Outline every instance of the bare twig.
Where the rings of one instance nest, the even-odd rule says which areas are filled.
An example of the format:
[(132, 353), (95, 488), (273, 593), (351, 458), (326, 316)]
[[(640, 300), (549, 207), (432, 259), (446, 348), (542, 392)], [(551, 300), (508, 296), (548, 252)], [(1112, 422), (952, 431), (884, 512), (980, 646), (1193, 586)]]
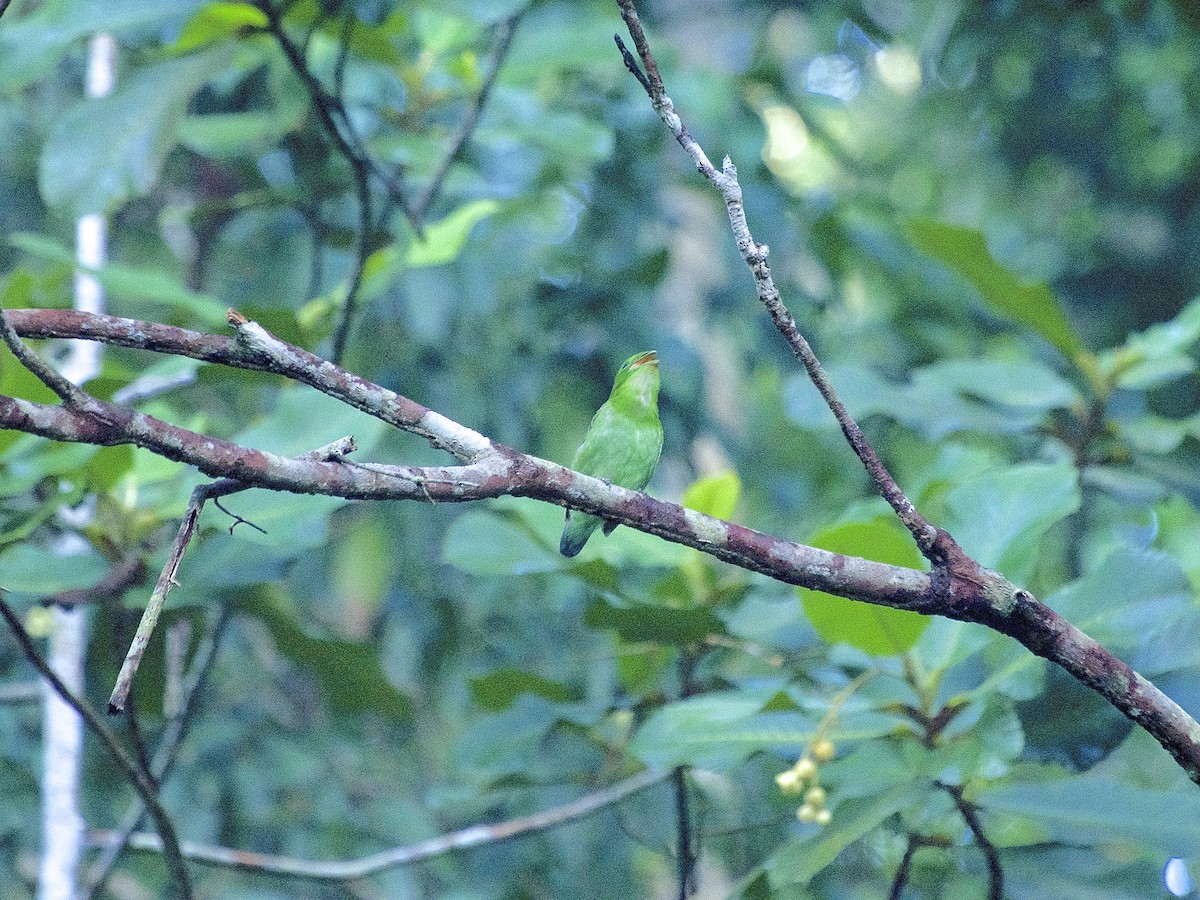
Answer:
[(25, 368), (33, 374), (65, 403), (70, 406), (78, 406), (82, 391), (47, 363), (23, 342), (9, 323), (2, 310), (0, 310), (0, 333), (4, 342)]
[(237, 525), (243, 524), (260, 533), (266, 535), (268, 532), (260, 526), (227, 509), (215, 496), (212, 500), (215, 507), (233, 520), (228, 530), (231, 535), (233, 534)]
[[(577, 800), (536, 813), (490, 825), (477, 825), (405, 846), (397, 847), (357, 859), (322, 862), (184, 842), (183, 853), (186, 858), (204, 864), (277, 875), (325, 881), (345, 881), (365, 877), (458, 850), (506, 841), (522, 835), (544, 830), (581, 819), (668, 778), (670, 774), (645, 771), (606, 788), (587, 794)], [(131, 849), (160, 852), (163, 843), (153, 834), (134, 834), (128, 843)], [(104, 846), (117, 838), (112, 832), (96, 831), (91, 836), (93, 844)]]
[(413, 214), (399, 172), (391, 172), (384, 168), (365, 150), (358, 135), (350, 125), (350, 120), (341, 99), (327, 92), (308, 66), (304, 56), (304, 48), (296, 45), (283, 30), (282, 13), (266, 0), (260, 0), (257, 5), (267, 17), (269, 31), (276, 39), (292, 67), (307, 89), (325, 131), (337, 146), (340, 153), (356, 168), (363, 167), (381, 181), (391, 198), (401, 209), (418, 234), (422, 233), (420, 222)]
[(473, 101), (468, 108), (453, 139), (428, 184), (414, 205), (413, 210), (418, 219), (423, 220), (440, 191), (448, 173), (469, 140), (477, 125), (505, 58), (510, 48), (521, 18), (525, 15), (527, 8), (522, 8), (500, 23), (496, 29), (495, 44), (489, 69)]
[(372, 243), (373, 219), (370, 182), (373, 174), (380, 179), (391, 198), (401, 209), (419, 235), (422, 229), (420, 217), (413, 209), (397, 173), (388, 172), (371, 156), (352, 124), (341, 96), (349, 29), (354, 12), (348, 8), (342, 43), (335, 70), (335, 93), (327, 92), (308, 65), (305, 46), (297, 46), (288, 36), (283, 26), (281, 13), (267, 0), (262, 0), (257, 4), (267, 17), (267, 26), (307, 90), (324, 130), (351, 167), (359, 216), (354, 260), (334, 335), (332, 357), (336, 363), (342, 359), (357, 309), (357, 301)]
[(0, 598), (0, 614), (6, 621), (24, 655), (56, 692), (83, 720), (121, 770), (122, 776), (134, 786), (154, 821), (169, 870), (181, 897), (190, 900), (192, 893), (190, 880), (173, 825), (158, 799), (156, 787), (148, 776), (135, 765), (97, 714), (87, 703), (70, 692), (41, 656), (17, 616), (5, 601)]
[[(151, 773), (161, 785), (170, 773), (190, 724), (197, 703), (229, 619), (227, 608), (221, 607), (200, 641), (185, 681), (180, 690), (182, 699), (177, 708), (173, 709), (152, 760)], [(146, 805), (138, 799), (133, 799), (118, 829), (110, 833), (113, 839), (104, 846), (104, 851), (92, 865), (88, 875), (84, 900), (89, 900), (99, 894), (146, 812)]]
[(1003, 873), (997, 848), (987, 836), (974, 806), (965, 799), (961, 786), (939, 783), (938, 786), (949, 794), (985, 858), (989, 875), (988, 900), (1003, 900)]
[(32, 681), (30, 682), (22, 682), (0, 685), (0, 705), (16, 705), (39, 702), (42, 698), (42, 689), (40, 683)]
[(926, 838), (920, 835), (909, 833), (905, 851), (892, 883), (889, 893), (889, 900), (900, 900), (909, 878), (913, 858), (918, 849), (930, 847), (944, 848), (945, 844), (941, 840)]
[(849, 444), (859, 458), (880, 495), (886, 500), (915, 539), (922, 553), (935, 565), (947, 565), (954, 548), (949, 535), (927, 522), (896, 483), (853, 418), (838, 397), (821, 363), (797, 327), (774, 282), (767, 260), (769, 248), (753, 239), (747, 222), (736, 168), (728, 156), (719, 170), (713, 165), (702, 148), (682, 122), (665, 90), (660, 74), (632, 0), (616, 0), (641, 60), (645, 75), (640, 74), (636, 62), (618, 36), (616, 41), (626, 65), (638, 78), (663, 122), (692, 159), (700, 173), (722, 194), (739, 251), (754, 278), (757, 295), (834, 415)]
[[(193, 490), (176, 536), (144, 612), (119, 673), (108, 704), (109, 715), (118, 714), (124, 709), (132, 681), (149, 642), (171, 588), (177, 583), (176, 576), (185, 551), (192, 538), (205, 502), (246, 489), (250, 485), (228, 478), (213, 483), (200, 485)], [(300, 459), (311, 461), (339, 460), (354, 448), (353, 438), (343, 438), (336, 442), (303, 455)]]
[(1143, 677), (1025, 591), (961, 554), (940, 571), (925, 573), (812, 548), (688, 510), (601, 481), (507, 447), (409, 399), (360, 378), (308, 352), (280, 341), (244, 317), (231, 316), (239, 335), (232, 340), (151, 323), (57, 310), (9, 310), (7, 316), (22, 336), (82, 338), (188, 356), (222, 364), (285, 375), (425, 439), (464, 462), (456, 467), (421, 467), (308, 461), (247, 449), (215, 437), (198, 434), (90, 397), (87, 411), (0, 396), (0, 427), (67, 441), (109, 445), (129, 442), (217, 477), (231, 477), (239, 484), (300, 493), (318, 493), (353, 499), (465, 502), (507, 495), (535, 498), (602, 517), (701, 551), (739, 567), (784, 582), (868, 602), (982, 624), (1017, 640), (1034, 653), (1059, 665), (1155, 737), (1195, 782), (1200, 782), (1200, 724)]
[(116, 598), (145, 578), (147, 572), (145, 560), (139, 555), (130, 555), (110, 568), (99, 582), (89, 587), (66, 590), (45, 598), (45, 604), (66, 607), (76, 607)]

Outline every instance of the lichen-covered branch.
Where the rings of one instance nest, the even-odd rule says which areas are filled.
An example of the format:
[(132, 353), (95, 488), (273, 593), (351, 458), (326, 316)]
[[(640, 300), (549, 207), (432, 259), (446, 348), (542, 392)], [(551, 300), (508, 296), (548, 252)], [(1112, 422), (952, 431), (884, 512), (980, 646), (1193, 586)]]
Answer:
[(999, 574), (977, 564), (953, 543), (943, 546), (945, 564), (928, 573), (813, 548), (727, 522), (608, 483), (510, 448), (390, 390), (380, 387), (306, 351), (280, 341), (257, 324), (231, 312), (237, 335), (231, 339), (126, 319), (53, 310), (12, 310), (3, 313), (19, 336), (81, 338), (188, 356), (234, 367), (286, 375), (431, 442), (460, 461), (460, 465), (423, 467), (285, 457), (183, 429), (139, 412), (89, 397), (68, 409), (0, 395), (0, 427), (58, 440), (106, 445), (131, 444), (246, 486), (365, 500), (414, 500), (420, 502), (465, 502), (505, 496), (528, 497), (593, 514), (695, 549), (741, 568), (787, 583), (867, 602), (986, 625), (1019, 641), (1034, 653), (1059, 665), (1153, 735), (1196, 782), (1200, 783), (1200, 725), (1171, 699), (1086, 635)]

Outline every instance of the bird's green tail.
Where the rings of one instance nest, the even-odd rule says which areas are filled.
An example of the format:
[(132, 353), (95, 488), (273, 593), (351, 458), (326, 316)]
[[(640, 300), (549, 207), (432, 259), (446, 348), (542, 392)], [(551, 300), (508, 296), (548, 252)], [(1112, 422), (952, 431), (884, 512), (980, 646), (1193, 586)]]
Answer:
[(566, 514), (566, 520), (560, 541), (560, 553), (567, 557), (574, 557), (581, 551), (590, 537), (604, 520), (599, 517), (577, 513), (573, 514), (569, 509)]

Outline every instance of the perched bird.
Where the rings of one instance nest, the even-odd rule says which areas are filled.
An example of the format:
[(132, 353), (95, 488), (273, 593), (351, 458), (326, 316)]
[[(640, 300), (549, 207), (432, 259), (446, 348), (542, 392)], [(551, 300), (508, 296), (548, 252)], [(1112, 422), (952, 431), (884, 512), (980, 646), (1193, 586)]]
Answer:
[[(652, 350), (629, 357), (617, 374), (609, 398), (596, 413), (571, 465), (575, 470), (632, 490), (642, 490), (650, 479), (660, 457), (663, 435), (657, 407), (660, 379), (657, 353)], [(595, 530), (603, 523), (603, 534), (609, 535), (618, 523), (568, 510), (559, 550), (567, 558), (577, 555)]]

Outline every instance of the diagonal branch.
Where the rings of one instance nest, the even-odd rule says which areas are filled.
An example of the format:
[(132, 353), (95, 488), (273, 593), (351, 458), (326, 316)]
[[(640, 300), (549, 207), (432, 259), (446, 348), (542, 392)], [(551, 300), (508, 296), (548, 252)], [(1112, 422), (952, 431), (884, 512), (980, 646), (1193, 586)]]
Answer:
[(391, 200), (399, 206), (418, 234), (422, 231), (420, 215), (414, 211), (401, 183), (399, 174), (387, 171), (371, 155), (354, 127), (340, 94), (349, 29), (354, 11), (347, 8), (343, 42), (335, 74), (335, 93), (328, 92), (308, 66), (305, 45), (299, 46), (290, 39), (283, 27), (282, 14), (269, 0), (260, 0), (258, 6), (267, 17), (267, 27), (307, 90), (323, 128), (338, 150), (351, 166), (359, 217), (353, 264), (334, 335), (332, 357), (335, 362), (342, 359), (357, 309), (357, 302), (371, 248), (373, 217), (371, 193), (371, 178), (374, 174), (384, 185)]
[(16, 310), (6, 313), (17, 332), (28, 337), (75, 337), (183, 355), (236, 367), (286, 375), (433, 443), (464, 463), (456, 466), (424, 467), (317, 461), (284, 457), (182, 429), (127, 408), (89, 398), (84, 408), (74, 409), (0, 396), (0, 427), (60, 440), (105, 445), (129, 443), (198, 468), (210, 476), (232, 478), (247, 486), (356, 499), (462, 502), (506, 496), (527, 497), (590, 513), (698, 550), (739, 567), (784, 582), (867, 602), (981, 624), (1013, 638), (1037, 655), (1056, 663), (1154, 736), (1195, 782), (1200, 783), (1200, 725), (1175, 702), (1077, 628), (999, 574), (978, 565), (954, 545), (946, 545), (948, 563), (931, 574), (807, 547), (630, 491), (505, 446), (407, 398), (373, 384), (329, 362), (274, 338), (262, 327), (233, 312), (230, 319), (239, 332), (233, 340), (132, 320), (51, 310)]
[(857, 423), (840, 400), (821, 363), (796, 325), (775, 284), (767, 260), (769, 248), (754, 239), (749, 229), (736, 167), (727, 156), (718, 170), (681, 120), (668, 96), (632, 0), (616, 0), (641, 59), (644, 75), (618, 35), (615, 39), (626, 65), (644, 87), (656, 112), (695, 164), (699, 172), (722, 194), (739, 252), (753, 276), (758, 297), (834, 415), (847, 441), (862, 463), (878, 492), (889, 504), (914, 538), (923, 555), (936, 566), (946, 566), (956, 547), (948, 534), (932, 525), (919, 513), (891, 476)]
[(453, 164), (460, 155), (475, 129), (514, 37), (519, 23), (527, 11), (527, 7), (520, 9), (497, 26), (494, 51), (489, 69), (474, 100), (470, 105), (456, 133), (429, 183), (414, 205), (413, 211), (418, 220), (423, 220), (433, 202), (436, 198)]
[(1003, 870), (1000, 862), (998, 850), (987, 835), (974, 806), (965, 799), (962, 786), (938, 783), (940, 787), (948, 793), (984, 855), (989, 875), (988, 900), (1003, 900)]
[[(229, 617), (228, 608), (222, 607), (206, 631), (194, 655), (192, 664), (181, 690), (182, 701), (178, 709), (171, 715), (152, 760), (151, 776), (161, 785), (171, 771), (196, 707), (196, 703), (203, 688)], [(146, 814), (146, 805), (139, 799), (133, 799), (119, 827), (113, 834), (114, 838), (89, 870), (87, 881), (88, 886), (84, 900), (94, 897), (100, 892), (127, 845), (129, 839)]]
[(105, 748), (127, 781), (134, 786), (155, 823), (168, 867), (180, 896), (188, 900), (193, 896), (190, 879), (173, 825), (157, 796), (157, 788), (145, 772), (132, 761), (96, 712), (85, 702), (75, 696), (62, 682), (41, 656), (15, 613), (4, 601), (0, 599), (0, 615), (5, 619), (25, 657), (51, 685), (64, 702), (74, 709)]
[[(477, 825), (405, 846), (397, 847), (357, 859), (323, 862), (184, 842), (182, 850), (185, 858), (199, 863), (261, 873), (325, 881), (345, 881), (362, 878), (458, 850), (506, 841), (522, 835), (544, 830), (581, 819), (666, 779), (669, 774), (646, 770), (609, 787), (585, 795), (574, 801), (529, 815), (489, 825)], [(153, 834), (133, 834), (128, 842), (131, 849), (161, 853), (163, 843)], [(92, 843), (105, 846), (116, 837), (112, 832), (92, 832)]]
[[(184, 553), (193, 536), (205, 503), (210, 500), (217, 504), (219, 498), (245, 489), (249, 486), (231, 478), (222, 478), (215, 482), (198, 486), (193, 490), (176, 536), (136, 631), (115, 683), (108, 705), (108, 714), (113, 715), (123, 711), (138, 667), (147, 647), (170, 590), (177, 582), (176, 577)], [(355, 449), (352, 437), (343, 439), (303, 455), (302, 459), (328, 461), (339, 460)]]

